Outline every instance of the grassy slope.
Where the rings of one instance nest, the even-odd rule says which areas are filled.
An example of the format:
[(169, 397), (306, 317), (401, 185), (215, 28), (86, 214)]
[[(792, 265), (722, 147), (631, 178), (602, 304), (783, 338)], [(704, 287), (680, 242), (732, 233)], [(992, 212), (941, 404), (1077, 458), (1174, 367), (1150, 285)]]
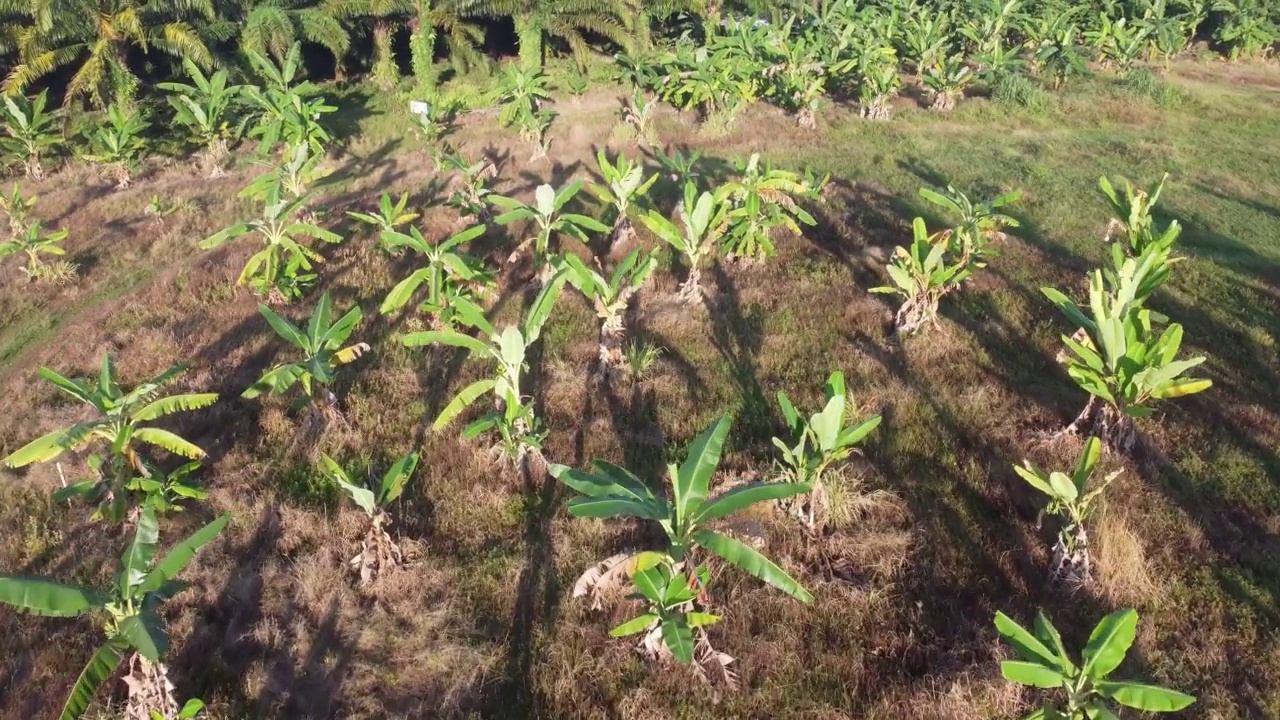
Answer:
[[(711, 165), (759, 150), (780, 163), (829, 171), (837, 178), (811, 238), (783, 241), (779, 260), (762, 267), (719, 267), (704, 274), (714, 309), (691, 313), (672, 301), (677, 277), (665, 270), (640, 304), (642, 334), (668, 351), (652, 380), (606, 392), (586, 386), (595, 319), (586, 303), (569, 294), (535, 364), (537, 396), (552, 429), (548, 457), (572, 465), (602, 456), (649, 469), (722, 412), (737, 416), (727, 474), (766, 469), (780, 420), (772, 399), (779, 388), (811, 407), (829, 370), (843, 369), (864, 409), (887, 417), (860, 461), (843, 476), (842, 527), (820, 543), (801, 539), (789, 521), (760, 512), (768, 553), (802, 577), (819, 599), (808, 609), (732, 572), (720, 573), (714, 603), (728, 614), (711, 639), (737, 658), (743, 691), (713, 699), (682, 671), (656, 672), (605, 632), (628, 608), (593, 612), (570, 596), (572, 581), (592, 560), (646, 540), (634, 526), (569, 520), (553, 484), (525, 486), (452, 431), (432, 435), (425, 427), (457, 385), (483, 371), (453, 355), (404, 351), (393, 339), (412, 319), (372, 317), (375, 301), (406, 271), (361, 238), (336, 249), (323, 275), (341, 308), (359, 299), (370, 315), (360, 335), (375, 347), (344, 387), (351, 431), (330, 436), (327, 448), (358, 468), (420, 446), (426, 469), (396, 513), (414, 563), (365, 598), (350, 588), (342, 569), (361, 533), (360, 519), (300, 461), (278, 458), (293, 429), (284, 404), (231, 400), (281, 353), (249, 295), (229, 291), (249, 246), (196, 254), (194, 241), (251, 208), (233, 197), (251, 170), (209, 183), (179, 165), (158, 170), (126, 193), (105, 193), (85, 170), (67, 171), (42, 186), (41, 216), (68, 227), (85, 276), (77, 288), (30, 290), (11, 263), (0, 269), (0, 390), (10, 410), (0, 422), (0, 453), (77, 415), (33, 376), (40, 363), (84, 374), (109, 350), (131, 380), (189, 358), (192, 387), (217, 387), (229, 399), (177, 426), (210, 451), (211, 508), (236, 514), (230, 532), (197, 562), (192, 590), (175, 601), (173, 670), (181, 695), (203, 696), (217, 717), (640, 717), (983, 718), (1015, 715), (1031, 699), (999, 680), (992, 614), (1000, 608), (1022, 619), (1044, 606), (1076, 644), (1103, 612), (1134, 605), (1143, 616), (1128, 672), (1192, 691), (1202, 699), (1189, 717), (1247, 718), (1280, 716), (1280, 607), (1280, 400), (1276, 395), (1280, 265), (1280, 77), (1271, 69), (1186, 65), (1174, 77), (1190, 99), (1165, 110), (1101, 78), (1082, 84), (1036, 115), (973, 99), (947, 118), (909, 109), (888, 125), (867, 125), (839, 107), (809, 136), (770, 108), (753, 109), (730, 138), (702, 140), (682, 117), (663, 115), (662, 140), (707, 148)], [(1077, 453), (1075, 441), (1052, 436), (1085, 401), (1053, 361), (1064, 325), (1037, 290), (1047, 282), (1081, 293), (1084, 271), (1101, 260), (1105, 207), (1093, 184), (1102, 172), (1149, 179), (1172, 172), (1162, 210), (1183, 223), (1186, 260), (1155, 304), (1186, 326), (1189, 350), (1206, 353), (1213, 391), (1169, 405), (1145, 426), (1168, 453), (1171, 467), (1150, 475), (1125, 467), (1094, 533), (1100, 578), (1095, 592), (1068, 595), (1043, 586), (1051, 531), (1035, 529), (1035, 500), (1008, 468), (1023, 457), (1059, 464)], [(1021, 187), (1021, 229), (969, 291), (948, 300), (939, 330), (900, 345), (885, 334), (892, 307), (864, 290), (881, 282), (883, 259), (919, 213), (936, 222), (914, 191), (946, 181), (977, 195)], [(122, 542), (111, 530), (84, 523), (84, 511), (53, 506), (45, 493), (59, 480), (51, 467), (0, 483), (0, 568), (81, 580), (104, 579)], [(91, 649), (88, 623), (35, 621), (0, 609), (0, 717), (50, 716)], [(431, 194), (431, 161), (395, 139), (396, 117), (373, 101), (343, 115), (352, 144), (328, 191), (333, 210), (371, 206), (378, 189)], [(452, 140), (473, 156), (490, 145), (512, 157), (502, 168), (502, 191), (527, 194), (540, 178), (586, 176), (594, 146), (609, 141), (614, 102), (604, 91), (562, 104), (551, 166), (525, 167), (526, 151), (484, 117), (467, 121)], [(140, 210), (152, 192), (193, 199), (201, 209), (153, 226)], [(497, 305), (501, 318), (517, 316), (523, 280), (509, 277)], [(436, 236), (453, 224), (447, 213), (434, 210), (426, 224)]]

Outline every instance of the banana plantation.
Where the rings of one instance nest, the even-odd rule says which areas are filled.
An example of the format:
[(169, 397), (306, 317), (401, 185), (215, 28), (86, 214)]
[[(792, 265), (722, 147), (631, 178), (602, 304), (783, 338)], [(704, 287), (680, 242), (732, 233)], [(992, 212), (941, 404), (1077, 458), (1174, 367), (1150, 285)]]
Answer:
[(0, 8), (0, 211), (0, 508), (0, 718), (826, 718), (1091, 720), (1160, 717), (1280, 718), (1280, 150), (1280, 5), (1259, 0), (669, 2), (542, 0), (232, 0), (216, 3), (29, 0)]

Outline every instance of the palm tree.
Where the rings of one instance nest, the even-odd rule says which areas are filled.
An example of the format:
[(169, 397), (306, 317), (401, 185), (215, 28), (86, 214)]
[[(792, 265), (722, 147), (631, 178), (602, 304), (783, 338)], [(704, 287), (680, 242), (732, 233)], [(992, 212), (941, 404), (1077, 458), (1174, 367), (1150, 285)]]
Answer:
[(622, 0), (622, 18), (628, 32), (632, 37), (635, 51), (646, 52), (652, 49), (652, 24), (654, 20), (662, 20), (681, 13), (704, 14), (707, 3), (703, 0)]
[(212, 18), (213, 12), (210, 0), (30, 0), (31, 25), (18, 30), (16, 40), (20, 61), (4, 81), (3, 89), (6, 94), (22, 94), (33, 82), (58, 70), (78, 65), (67, 86), (67, 99), (84, 98), (100, 109), (113, 102), (129, 102), (137, 89), (140, 80), (128, 66), (129, 52), (136, 49), (148, 52), (154, 49), (178, 59), (189, 59), (206, 70), (214, 63), (212, 54), (191, 23)]
[(588, 47), (583, 32), (591, 32), (629, 48), (632, 42), (621, 19), (625, 14), (619, 0), (458, 0), (458, 10), (460, 15), (497, 18), (509, 17), (513, 19), (518, 40), (520, 61), (525, 68), (541, 67), (544, 60), (544, 37), (549, 35), (560, 38), (570, 46), (580, 67), (585, 66)]
[(205, 35), (222, 40), (239, 39), (236, 43), (239, 49), (274, 58), (278, 62), (282, 62), (294, 44), (303, 41), (324, 47), (339, 63), (350, 47), (350, 37), (348, 31), (329, 6), (306, 0), (217, 0), (219, 20), (205, 27)]
[(434, 6), (430, 0), (330, 0), (328, 7), (334, 16), (345, 19), (372, 19), (373, 53), (371, 73), (376, 83), (385, 88), (393, 86), (399, 80), (399, 71), (393, 52), (392, 39), (397, 26), (408, 25), (410, 33), (411, 64), (420, 89), (433, 92), (435, 86), (434, 49), (439, 30), (444, 33), (451, 58), (455, 64), (464, 66), (476, 63), (480, 58), (479, 48), (485, 36), (481, 27), (465, 22), (458, 13), (456, 5), (448, 2)]

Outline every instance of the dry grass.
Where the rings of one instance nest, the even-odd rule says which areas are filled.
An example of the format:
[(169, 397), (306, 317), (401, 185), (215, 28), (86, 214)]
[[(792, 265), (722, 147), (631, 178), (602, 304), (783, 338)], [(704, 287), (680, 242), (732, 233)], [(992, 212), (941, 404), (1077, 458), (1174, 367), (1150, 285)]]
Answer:
[[(663, 459), (722, 413), (736, 418), (722, 479), (770, 469), (772, 435), (783, 431), (773, 394), (783, 388), (801, 407), (816, 407), (829, 371), (843, 369), (861, 415), (885, 416), (858, 460), (831, 476), (832, 532), (810, 539), (793, 520), (764, 507), (744, 519), (767, 553), (815, 592), (810, 608), (719, 567), (710, 603), (726, 617), (710, 631), (714, 646), (737, 657), (744, 691), (714, 697), (684, 670), (652, 667), (606, 631), (636, 608), (623, 602), (596, 612), (569, 597), (573, 581), (589, 564), (623, 549), (653, 546), (653, 528), (568, 518), (560, 489), (544, 476), (528, 482), (493, 462), (486, 444), (427, 429), (453, 390), (485, 371), (449, 353), (405, 350), (395, 340), (413, 320), (375, 315), (375, 302), (408, 270), (361, 235), (330, 252), (321, 276), (340, 309), (360, 301), (367, 317), (357, 337), (374, 347), (337, 386), (351, 430), (328, 438), (323, 448), (358, 473), (418, 449), (424, 467), (392, 514), (410, 563), (359, 593), (344, 566), (362, 536), (361, 517), (301, 458), (279, 457), (299, 420), (286, 401), (244, 402), (237, 395), (287, 351), (257, 314), (256, 299), (230, 288), (251, 246), (195, 253), (194, 242), (249, 209), (234, 197), (250, 170), (209, 183), (181, 164), (156, 168), (125, 191), (106, 194), (86, 170), (68, 169), (41, 187), (40, 216), (72, 231), (68, 247), (83, 276), (75, 286), (26, 288), (10, 264), (0, 265), (0, 389), (11, 411), (0, 417), (0, 453), (83, 415), (33, 378), (40, 364), (84, 375), (110, 350), (128, 383), (190, 359), (186, 387), (217, 389), (224, 400), (171, 426), (209, 451), (210, 504), (165, 525), (166, 540), (223, 511), (235, 520), (189, 572), (193, 586), (168, 608), (179, 694), (205, 698), (214, 718), (498, 718), (861, 717), (906, 720), (1015, 717), (1035, 699), (998, 678), (995, 609), (1024, 619), (1043, 606), (1076, 645), (1104, 612), (1134, 604), (1143, 616), (1135, 657), (1123, 670), (1198, 694), (1192, 717), (1242, 718), (1278, 716), (1280, 592), (1279, 488), (1280, 403), (1274, 396), (1280, 277), (1280, 174), (1254, 158), (1280, 128), (1280, 112), (1251, 89), (1194, 80), (1191, 105), (1160, 114), (1126, 105), (1104, 81), (1083, 85), (1047, 116), (1024, 115), (975, 98), (946, 119), (907, 110), (890, 124), (869, 126), (836, 108), (812, 135), (767, 108), (750, 109), (729, 136), (701, 139), (690, 118), (661, 111), (657, 124), (664, 143), (706, 148), (710, 173), (758, 149), (785, 165), (810, 164), (837, 177), (809, 237), (784, 239), (773, 263), (707, 268), (708, 308), (691, 310), (673, 299), (683, 271), (668, 261), (638, 302), (639, 338), (666, 349), (647, 379), (605, 389), (587, 385), (598, 329), (589, 305), (568, 292), (531, 367), (535, 400), (552, 432), (545, 453), (556, 462), (622, 461), (656, 479)], [(1025, 457), (1058, 468), (1075, 459), (1078, 441), (1051, 436), (1084, 402), (1053, 360), (1062, 326), (1037, 291), (1043, 283), (1079, 291), (1082, 271), (1102, 258), (1096, 237), (1104, 210), (1091, 188), (1101, 172), (1153, 177), (1169, 163), (1180, 173), (1165, 197), (1184, 225), (1187, 258), (1160, 304), (1208, 356), (1214, 391), (1172, 406), (1145, 425), (1172, 465), (1154, 474), (1127, 467), (1094, 531), (1100, 592), (1068, 594), (1044, 586), (1051, 532), (1033, 527), (1038, 500), (1008, 468)], [(1023, 230), (1006, 241), (982, 281), (945, 301), (939, 329), (899, 344), (886, 331), (893, 307), (864, 290), (881, 282), (887, 250), (905, 239), (911, 214), (929, 214), (913, 193), (940, 176), (974, 192), (1021, 186)], [(105, 583), (124, 539), (46, 497), (60, 481), (52, 465), (0, 478), (0, 569)], [(0, 719), (48, 716), (91, 651), (90, 623), (25, 618), (0, 608)], [(527, 197), (538, 182), (588, 176), (595, 148), (608, 143), (614, 121), (611, 93), (591, 93), (554, 129), (553, 162), (526, 168), (527, 150), (483, 117), (467, 120), (453, 139), (467, 155), (508, 154), (498, 190)], [(428, 156), (370, 131), (351, 144), (324, 196), (332, 213), (373, 204), (377, 191), (425, 193), (434, 175)], [(524, 278), (509, 270), (493, 307), (500, 324), (520, 315)], [(140, 212), (152, 194), (198, 206), (155, 225)], [(436, 207), (422, 221), (430, 237), (454, 229), (455, 218)], [(483, 247), (496, 265), (512, 239), (499, 231)], [(65, 457), (68, 474), (82, 470), (80, 458)]]

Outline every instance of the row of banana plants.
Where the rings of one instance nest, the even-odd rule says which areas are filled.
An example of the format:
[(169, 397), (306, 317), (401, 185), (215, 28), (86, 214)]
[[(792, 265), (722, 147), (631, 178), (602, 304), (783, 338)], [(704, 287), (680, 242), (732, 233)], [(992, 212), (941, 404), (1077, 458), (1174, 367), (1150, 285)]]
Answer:
[[(469, 440), (486, 434), (527, 473), (540, 466), (546, 433), (527, 386), (529, 357), (566, 286), (574, 287), (593, 303), (600, 317), (601, 368), (617, 363), (626, 309), (656, 270), (655, 254), (637, 248), (607, 272), (602, 260), (565, 249), (561, 242), (607, 233), (616, 242), (631, 242), (635, 218), (681, 255), (687, 267), (681, 295), (692, 302), (702, 298), (699, 269), (714, 254), (753, 260), (771, 256), (776, 232), (814, 223), (798, 202), (816, 193), (824, 182), (777, 170), (753, 156), (733, 181), (709, 188), (691, 157), (665, 158), (684, 191), (675, 208), (665, 212), (645, 197), (656, 180), (623, 156), (611, 162), (603, 153), (597, 158), (602, 181), (590, 188), (608, 210), (601, 219), (568, 211), (585, 185), (539, 186), (531, 204), (487, 190), (488, 168), (448, 155), (463, 177), (450, 202), (479, 225), (432, 243), (416, 228), (406, 195), (353, 218), (376, 228), (386, 250), (420, 253), (426, 263), (398, 282), (379, 307), (382, 313), (400, 312), (422, 297), (416, 309), (431, 316), (437, 328), (401, 336), (403, 345), (459, 347), (494, 366), (494, 373), (463, 388), (433, 422), (440, 431), (483, 397), (492, 407), (463, 430)], [(587, 517), (631, 517), (656, 521), (669, 539), (665, 548), (618, 555), (590, 569), (578, 586), (600, 599), (611, 582), (629, 580), (645, 610), (613, 631), (617, 636), (640, 634), (647, 655), (695, 662), (701, 673), (733, 682), (732, 657), (712, 648), (705, 629), (721, 618), (710, 610), (711, 563), (726, 562), (807, 603), (813, 595), (758, 550), (715, 528), (717, 522), (760, 502), (776, 502), (813, 530), (823, 521), (823, 473), (849, 456), (881, 420), (877, 416), (846, 424), (847, 398), (842, 374), (832, 373), (823, 410), (805, 418), (782, 392), (778, 401), (792, 434), (775, 440), (783, 472), (774, 481), (734, 485), (712, 499), (709, 492), (730, 427), (723, 418), (694, 440), (683, 463), (669, 466), (670, 493), (660, 494), (630, 470), (599, 462), (590, 473), (552, 464), (548, 471), (583, 496), (569, 503), (571, 514)], [(65, 451), (93, 446), (90, 477), (61, 490), (59, 498), (83, 497), (97, 506), (96, 516), (137, 525), (133, 554), (126, 554), (118, 599), (42, 581), (0, 576), (0, 600), (44, 614), (64, 615), (108, 609), (107, 642), (69, 698), (67, 713), (76, 717), (131, 649), (139, 654), (130, 669), (151, 683), (131, 683), (164, 718), (178, 714), (161, 662), (166, 645), (155, 609), (181, 564), (164, 559), (154, 565), (156, 517), (206, 496), (192, 481), (204, 451), (182, 437), (149, 424), (173, 413), (206, 407), (218, 399), (210, 393), (161, 397), (161, 389), (180, 375), (179, 367), (129, 391), (120, 388), (109, 356), (95, 385), (42, 369), (41, 376), (96, 411), (93, 419), (39, 438), (5, 459), (13, 467), (54, 460)], [(340, 413), (334, 385), (339, 373), (369, 350), (367, 344), (350, 341), (364, 317), (358, 305), (335, 319), (330, 296), (323, 293), (306, 324), (294, 324), (271, 307), (305, 296), (324, 257), (299, 239), (339, 242), (342, 237), (320, 226), (310, 200), (328, 138), (282, 119), (266, 137), (283, 151), (243, 192), (264, 205), (263, 218), (234, 225), (202, 242), (206, 249), (254, 232), (266, 247), (252, 256), (240, 278), (268, 300), (259, 309), (268, 324), (298, 355), (272, 368), (242, 394), (246, 399), (297, 392), (302, 406), (301, 434), (314, 444)], [(997, 209), (1017, 199), (1016, 193), (977, 205), (953, 189), (923, 194), (956, 216), (955, 227), (930, 236), (918, 219), (912, 251), (899, 250), (889, 275), (917, 308), (899, 316), (900, 329), (909, 333), (935, 320), (942, 287), (955, 288), (992, 254), (988, 245), (1015, 222)], [(1082, 327), (1086, 340), (1069, 340), (1068, 347), (1114, 351), (1116, 321), (1129, 338), (1121, 306), (1136, 310), (1166, 276), (1177, 228), (1156, 232), (1148, 210), (1158, 194), (1127, 190), (1123, 199), (1103, 183), (1119, 213), (1113, 268), (1098, 276), (1105, 297), (1090, 304), (1114, 314)], [(1145, 401), (1195, 391), (1175, 373), (1178, 330), (1174, 339), (1132, 340), (1133, 352), (1101, 363), (1117, 377), (1106, 376), (1086, 354), (1069, 374), (1094, 395), (1111, 403), (1092, 412), (1105, 429), (1142, 415)], [(321, 454), (318, 465), (369, 517), (368, 531), (351, 565), (364, 585), (403, 560), (389, 529), (388, 507), (401, 496), (420, 459), (411, 453), (392, 466), (377, 489), (358, 483), (333, 459)], [(499, 330), (487, 319), (482, 302), (498, 271), (461, 249), (485, 233), (491, 224), (530, 231), (511, 255), (514, 262), (528, 251), (540, 290), (518, 322)], [(1111, 668), (1071, 670), (1062, 651), (1053, 657), (1063, 682), (1079, 683), (1069, 702), (1102, 685)], [(227, 522), (221, 518), (174, 549), (185, 562)], [(148, 444), (194, 461), (165, 474), (144, 452)], [(1093, 442), (1072, 481), (1081, 497), (1099, 451)], [(1132, 332), (1150, 331), (1151, 313), (1134, 311)], [(1135, 380), (1134, 363), (1164, 363)], [(1082, 521), (1064, 531), (1062, 543), (1079, 539)], [(1065, 494), (1057, 474), (1048, 474), (1042, 483)], [(1073, 518), (1088, 514), (1055, 499)], [(1096, 691), (1120, 702), (1137, 695)], [(1100, 434), (1114, 447), (1127, 447), (1103, 429)], [(1064, 312), (1073, 319), (1083, 311), (1064, 302)], [(927, 273), (904, 267), (918, 258)], [(1139, 698), (1147, 709), (1160, 710), (1159, 703)]]
[(818, 112), (835, 97), (858, 99), (865, 118), (889, 119), (893, 98), (903, 90), (905, 73), (912, 73), (931, 98), (931, 110), (950, 111), (975, 82), (994, 90), (1019, 75), (1043, 76), (1056, 88), (1072, 77), (1088, 74), (1090, 59), (1113, 71), (1127, 72), (1143, 61), (1166, 63), (1190, 50), (1192, 42), (1208, 28), (1211, 12), (1218, 10), (1211, 38), (1234, 58), (1269, 54), (1280, 34), (1263, 8), (1229, 2), (1146, 0), (1095, 7), (1062, 1), (990, 0), (972, 3), (921, 3), (917, 0), (844, 0), (791, 12), (777, 11), (767, 19), (746, 16), (724, 20), (723, 26), (700, 38), (688, 34), (644, 54), (618, 54), (617, 62), (621, 79), (680, 108), (697, 110), (716, 130), (728, 129), (745, 106), (765, 100), (793, 113), (800, 127), (814, 129)]
[[(156, 125), (180, 130), (172, 136), (193, 153), (198, 168), (212, 178), (224, 173), (229, 148), (243, 140), (257, 143), (260, 154), (272, 153), (279, 143), (308, 143), (314, 146), (330, 138), (318, 120), (336, 109), (323, 98), (320, 87), (305, 79), (300, 45), (295, 45), (280, 61), (246, 50), (249, 82), (235, 84), (228, 68), (207, 73), (189, 59), (183, 63), (188, 82), (171, 81), (157, 84), (168, 106), (156, 110), (142, 103), (110, 104), (102, 123), (86, 131), (79, 144), (86, 150), (75, 154), (102, 168), (120, 190), (129, 187), (134, 173), (152, 145), (148, 131)], [(47, 90), (31, 98), (20, 95), (4, 96), (0, 108), (0, 165), (20, 168), (29, 179), (40, 180), (45, 176), (45, 164), (60, 154), (70, 154), (70, 139), (64, 135), (64, 111), (49, 108)]]

